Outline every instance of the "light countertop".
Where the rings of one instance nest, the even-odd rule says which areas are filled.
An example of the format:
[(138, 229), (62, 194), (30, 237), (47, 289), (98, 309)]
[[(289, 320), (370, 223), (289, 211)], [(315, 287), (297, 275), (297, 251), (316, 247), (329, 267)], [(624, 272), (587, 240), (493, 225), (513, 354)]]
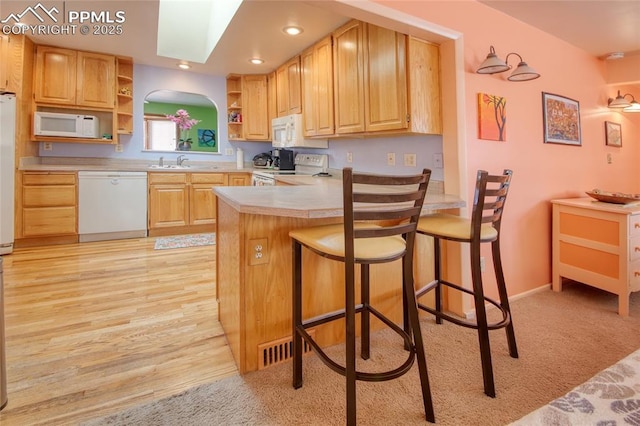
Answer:
[(589, 197), (582, 198), (559, 199), (551, 200), (551, 204), (556, 204), (574, 207), (587, 208), (587, 209), (605, 211), (626, 214), (640, 214), (640, 203), (620, 204), (601, 202)]
[[(252, 214), (308, 218), (341, 217), (343, 213), (341, 180), (337, 179), (315, 178), (309, 176), (289, 177), (292, 181), (302, 179), (308, 183), (295, 186), (224, 187), (217, 187), (213, 190), (219, 198), (241, 213)], [(447, 194), (436, 194), (428, 193), (424, 203), (423, 214), (427, 214), (437, 210), (465, 207), (465, 202), (456, 196)]]
[[(191, 173), (195, 172), (222, 173), (250, 173), (254, 170), (250, 163), (246, 163), (244, 168), (238, 169), (235, 162), (198, 162), (185, 160), (184, 167), (178, 168), (157, 168), (157, 160), (153, 161), (147, 160), (135, 160), (100, 158), (56, 157), (29, 157), (21, 159), (19, 169), (25, 171), (68, 171), (72, 172), (81, 171), (133, 171), (156, 172), (186, 172)], [(175, 165), (175, 160), (164, 159), (164, 165)]]

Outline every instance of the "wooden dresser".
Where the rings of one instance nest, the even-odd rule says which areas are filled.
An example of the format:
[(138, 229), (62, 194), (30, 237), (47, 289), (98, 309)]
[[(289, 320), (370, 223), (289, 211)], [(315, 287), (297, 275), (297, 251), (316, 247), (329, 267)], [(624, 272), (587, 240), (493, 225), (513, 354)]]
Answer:
[(640, 205), (623, 205), (600, 202), (589, 198), (566, 199), (552, 200), (553, 212), (552, 239), (552, 285), (554, 291), (561, 291), (563, 278), (571, 279), (619, 295), (618, 313), (622, 316), (629, 316), (629, 293), (640, 290)]

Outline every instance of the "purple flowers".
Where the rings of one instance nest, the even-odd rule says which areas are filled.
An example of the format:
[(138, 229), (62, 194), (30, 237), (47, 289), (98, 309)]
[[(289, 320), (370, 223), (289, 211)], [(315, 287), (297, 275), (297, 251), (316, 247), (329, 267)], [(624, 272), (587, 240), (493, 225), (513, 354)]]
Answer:
[(183, 131), (187, 131), (191, 129), (195, 125), (200, 122), (200, 120), (192, 119), (187, 111), (183, 109), (178, 109), (175, 115), (167, 115), (165, 116), (178, 125), (179, 129)]
[(177, 110), (175, 115), (166, 115), (166, 117), (176, 124), (180, 130), (180, 137), (178, 141), (176, 141), (176, 150), (190, 150), (192, 140), (190, 136), (190, 129), (202, 120), (191, 119), (187, 111), (183, 109)]

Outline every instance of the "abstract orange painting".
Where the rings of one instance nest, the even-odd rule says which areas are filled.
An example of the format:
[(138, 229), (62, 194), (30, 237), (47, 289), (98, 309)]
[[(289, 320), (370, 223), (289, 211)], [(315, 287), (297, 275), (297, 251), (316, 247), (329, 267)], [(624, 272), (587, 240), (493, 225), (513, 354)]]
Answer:
[(478, 93), (478, 112), (479, 138), (485, 140), (506, 141), (506, 124), (507, 120), (506, 113), (506, 98), (494, 95)]

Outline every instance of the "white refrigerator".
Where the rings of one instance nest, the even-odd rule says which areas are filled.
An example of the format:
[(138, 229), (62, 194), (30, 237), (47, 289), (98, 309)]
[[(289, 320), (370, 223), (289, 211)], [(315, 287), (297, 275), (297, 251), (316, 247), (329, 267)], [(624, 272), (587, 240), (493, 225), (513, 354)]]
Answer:
[(0, 94), (0, 255), (8, 254), (13, 251), (14, 235), (14, 185), (15, 163), (15, 133), (16, 111), (16, 98), (15, 94), (9, 93)]

